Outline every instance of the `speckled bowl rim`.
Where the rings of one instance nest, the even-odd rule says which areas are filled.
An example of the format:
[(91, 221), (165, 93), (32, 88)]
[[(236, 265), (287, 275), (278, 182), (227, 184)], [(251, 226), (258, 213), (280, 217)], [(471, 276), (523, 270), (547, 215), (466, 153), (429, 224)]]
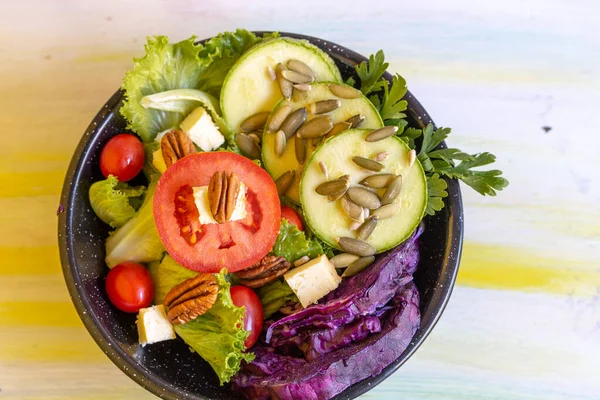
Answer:
[[(139, 385), (161, 398), (170, 399), (207, 399), (205, 397), (190, 393), (153, 374), (131, 358), (106, 331), (96, 315), (87, 311), (91, 309), (90, 299), (81, 295), (82, 282), (76, 268), (77, 264), (75, 255), (72, 250), (74, 216), (72, 212), (75, 200), (73, 183), (80, 180), (83, 155), (88, 151), (98, 131), (102, 130), (107, 122), (107, 117), (121, 100), (123, 96), (122, 90), (117, 90), (104, 105), (89, 125), (81, 139), (73, 155), (65, 177), (60, 201), (61, 207), (58, 217), (58, 238), (61, 263), (66, 284), (73, 303), (84, 325), (94, 340), (114, 364)], [(356, 383), (334, 397), (334, 399), (349, 399), (357, 397), (369, 391), (395, 372), (413, 355), (433, 329), (446, 307), (452, 293), (458, 271), (462, 251), (463, 233), (463, 209), (459, 183), (455, 180), (448, 180), (448, 197), (444, 200), (451, 213), (449, 220), (450, 225), (448, 242), (445, 253), (446, 265), (445, 271), (440, 278), (438, 287), (434, 292), (431, 302), (438, 305), (428, 325), (421, 325), (408, 347), (393, 363), (384, 368), (380, 374)], [(366, 61), (365, 57), (340, 45), (315, 37), (281, 31), (281, 35), (306, 40), (324, 49), (334, 58), (351, 65)], [(421, 104), (409, 90), (405, 97), (409, 105), (407, 112), (422, 127), (433, 121)], [(391, 81), (391, 75), (386, 73), (385, 77)], [(269, 33), (267, 31), (259, 31), (255, 34)], [(442, 142), (441, 147), (447, 146)]]

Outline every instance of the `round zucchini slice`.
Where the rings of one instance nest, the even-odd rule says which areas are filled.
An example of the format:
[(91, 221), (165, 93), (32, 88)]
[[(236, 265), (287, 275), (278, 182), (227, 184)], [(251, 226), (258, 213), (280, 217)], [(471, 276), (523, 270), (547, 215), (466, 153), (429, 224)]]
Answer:
[[(350, 175), (350, 187), (367, 187), (359, 184), (364, 178), (377, 174), (387, 174), (402, 175), (403, 183), (399, 196), (392, 202), (399, 206), (399, 211), (394, 215), (378, 221), (376, 226), (366, 241), (376, 248), (377, 253), (390, 249), (407, 239), (416, 228), (423, 217), (427, 201), (427, 186), (425, 174), (418, 159), (409, 167), (409, 156), (410, 148), (400, 139), (394, 136), (375, 142), (366, 142), (365, 138), (370, 130), (355, 129), (343, 132), (330, 138), (313, 153), (304, 170), (300, 187), (300, 198), (306, 221), (317, 236), (330, 245), (339, 249), (337, 241), (340, 237), (357, 237), (357, 231), (349, 229), (353, 222), (342, 208), (342, 200), (329, 201), (327, 197), (317, 193), (315, 188), (323, 183), (346, 174)], [(381, 152), (389, 152), (389, 157), (382, 162), (384, 169), (375, 173), (358, 166), (353, 160), (354, 155), (371, 159)], [(329, 177), (325, 178), (319, 163), (325, 164)], [(369, 189), (381, 197), (386, 189)]]

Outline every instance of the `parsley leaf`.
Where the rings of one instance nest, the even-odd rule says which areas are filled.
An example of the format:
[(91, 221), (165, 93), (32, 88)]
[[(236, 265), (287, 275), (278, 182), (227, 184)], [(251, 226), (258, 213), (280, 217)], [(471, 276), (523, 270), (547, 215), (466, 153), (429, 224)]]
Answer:
[(402, 100), (407, 91), (406, 81), (398, 74), (393, 76), (391, 88), (388, 88), (388, 81), (383, 87), (383, 92), (382, 97), (383, 99), (380, 112), (383, 120), (406, 118), (406, 114), (401, 112), (407, 110), (407, 104), (406, 100)]
[(447, 184), (445, 180), (440, 178), (440, 174), (435, 173), (427, 177), (428, 200), (425, 213), (429, 215), (433, 215), (437, 212), (443, 209), (444, 205), (443, 198), (448, 197), (447, 188)]
[(361, 82), (360, 91), (366, 96), (373, 92), (379, 91), (387, 81), (381, 79), (383, 74), (386, 72), (389, 63), (385, 62), (385, 57), (383, 51), (379, 50), (376, 54), (370, 56), (368, 62), (363, 62), (356, 66), (356, 71)]

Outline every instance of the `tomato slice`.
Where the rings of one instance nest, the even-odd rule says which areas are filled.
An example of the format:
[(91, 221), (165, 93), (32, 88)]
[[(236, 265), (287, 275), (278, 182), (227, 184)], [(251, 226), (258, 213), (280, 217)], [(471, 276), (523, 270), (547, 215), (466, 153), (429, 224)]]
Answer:
[[(278, 235), (281, 215), (279, 199), (274, 181), (267, 172), (245, 157), (229, 152), (210, 152), (192, 154), (181, 159), (166, 170), (159, 180), (154, 199), (153, 210), (158, 232), (167, 251), (178, 263), (190, 269), (203, 272), (218, 272), (224, 267), (233, 272), (249, 267), (263, 258), (271, 249)], [(208, 186), (212, 175), (218, 171), (234, 172), (246, 187), (246, 218), (239, 221), (233, 221), (222, 224), (200, 224), (198, 218), (198, 210), (193, 200), (193, 187)]]

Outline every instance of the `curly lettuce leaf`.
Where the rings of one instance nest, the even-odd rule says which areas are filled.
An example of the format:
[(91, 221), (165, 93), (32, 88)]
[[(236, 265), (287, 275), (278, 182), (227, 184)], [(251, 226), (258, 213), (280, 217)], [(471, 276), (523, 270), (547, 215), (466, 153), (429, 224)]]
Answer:
[[(145, 46), (146, 56), (134, 60), (134, 67), (126, 73), (122, 86), (126, 99), (120, 111), (129, 123), (127, 127), (137, 133), (144, 142), (151, 142), (158, 133), (167, 129), (176, 128), (189, 112), (199, 105), (197, 101), (178, 101), (176, 111), (171, 111), (142, 107), (141, 100), (146, 96), (176, 89), (196, 89), (204, 91), (218, 98), (221, 87), (227, 73), (231, 67), (248, 49), (267, 37), (259, 37), (248, 31), (239, 29), (234, 32), (225, 32), (207, 41), (204, 45), (195, 43), (196, 36), (177, 43), (169, 43), (167, 36), (157, 36), (149, 39)], [(230, 145), (234, 145), (232, 134), (228, 131), (222, 132)], [(212, 117), (219, 123), (219, 115), (211, 111)]]
[[(250, 352), (246, 353), (245, 342), (250, 333), (242, 328), (246, 312), (244, 307), (238, 307), (234, 305), (230, 294), (230, 284), (227, 280), (227, 272), (224, 268), (220, 273), (215, 275), (220, 288), (215, 304), (204, 314), (194, 320), (182, 325), (175, 325), (174, 328), (176, 332), (192, 350), (196, 352), (211, 365), (222, 384), (230, 381), (231, 377), (239, 370), (241, 361), (251, 362), (254, 358), (254, 354)], [(150, 270), (155, 286), (155, 302), (162, 303), (164, 297), (172, 287), (184, 281), (197, 275), (197, 272), (184, 268), (176, 262), (167, 254), (160, 264), (154, 262), (150, 266)]]
[(131, 187), (126, 183), (121, 183), (114, 175), (110, 175), (107, 179), (93, 183), (90, 188), (88, 194), (91, 207), (97, 216), (104, 222), (114, 228), (118, 228), (122, 226), (135, 215), (136, 211), (141, 205), (142, 198), (146, 191), (145, 187), (141, 186), (137, 187)]
[(290, 303), (297, 303), (299, 300), (290, 287), (284, 280), (278, 280), (255, 290), (263, 306), (264, 319), (267, 319), (276, 312), (283, 306)]
[(177, 43), (170, 44), (166, 36), (158, 36), (153, 38), (148, 38), (148, 42), (145, 46), (146, 55), (141, 58), (134, 59), (134, 67), (127, 72), (123, 81), (122, 88), (125, 92), (125, 100), (120, 112), (128, 122), (127, 128), (132, 130), (138, 134), (144, 142), (152, 141), (157, 133), (177, 126), (193, 108), (196, 104), (190, 102), (189, 109), (184, 112), (172, 112), (142, 107), (140, 102), (144, 96), (174, 89), (197, 88), (199, 84), (201, 68), (208, 62), (199, 58), (198, 53), (203, 46), (194, 44), (195, 36)]
[(111, 234), (106, 241), (106, 254), (105, 261), (110, 268), (124, 261), (143, 262), (148, 262), (160, 259), (165, 251), (157, 230), (153, 214), (153, 203), (155, 188), (156, 190), (157, 180), (152, 180), (149, 186), (143, 203), (137, 213), (122, 226)]
[(287, 219), (282, 218), (279, 234), (273, 247), (271, 253), (277, 256), (282, 256), (287, 260), (292, 262), (304, 256), (308, 256), (312, 258), (324, 253), (323, 249), (317, 240), (307, 239), (304, 233), (297, 228), (294, 224), (289, 223)]

